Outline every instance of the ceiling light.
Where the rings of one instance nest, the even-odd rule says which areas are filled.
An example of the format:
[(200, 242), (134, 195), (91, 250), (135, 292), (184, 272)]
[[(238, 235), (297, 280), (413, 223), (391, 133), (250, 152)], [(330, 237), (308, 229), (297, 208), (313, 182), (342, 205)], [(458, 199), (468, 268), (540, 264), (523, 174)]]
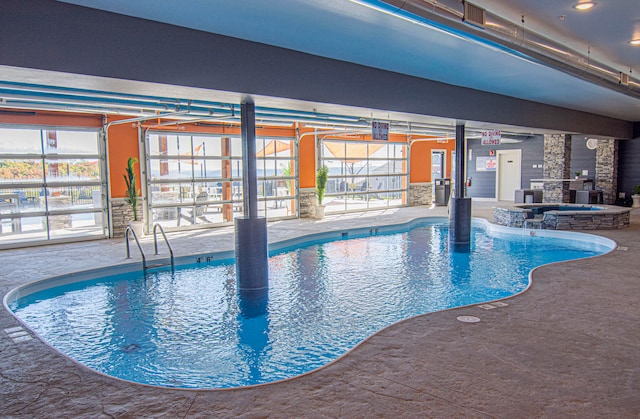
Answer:
[(640, 38), (634, 38), (636, 39), (632, 39), (629, 43), (634, 46), (640, 46)]
[(594, 7), (596, 3), (594, 2), (582, 2), (572, 6), (576, 9), (582, 11), (588, 10)]

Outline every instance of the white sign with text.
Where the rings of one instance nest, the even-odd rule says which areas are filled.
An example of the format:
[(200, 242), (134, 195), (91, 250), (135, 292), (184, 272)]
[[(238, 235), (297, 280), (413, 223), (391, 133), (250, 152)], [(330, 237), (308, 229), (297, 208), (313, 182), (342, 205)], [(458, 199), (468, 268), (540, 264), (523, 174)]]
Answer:
[(482, 131), (482, 135), (481, 144), (484, 145), (500, 145), (501, 143), (501, 131), (499, 130), (492, 130), (490, 131)]
[(377, 121), (373, 120), (372, 123), (372, 140), (388, 141), (389, 137), (389, 123), (382, 121)]

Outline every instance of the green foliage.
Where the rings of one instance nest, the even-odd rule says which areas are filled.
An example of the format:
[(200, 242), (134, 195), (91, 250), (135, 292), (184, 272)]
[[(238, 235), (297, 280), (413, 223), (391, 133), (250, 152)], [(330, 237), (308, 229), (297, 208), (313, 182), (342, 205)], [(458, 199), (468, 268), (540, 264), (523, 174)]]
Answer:
[(138, 197), (139, 192), (136, 187), (136, 178), (134, 164), (138, 162), (137, 158), (133, 157), (129, 157), (127, 165), (126, 172), (123, 176), (125, 180), (127, 190), (126, 191), (126, 197), (125, 201), (132, 207), (134, 221), (138, 221), (137, 211), (137, 207)]
[[(72, 160), (74, 161), (58, 161), (54, 163), (48, 162), (45, 168), (48, 177), (51, 177), (52, 168), (55, 164), (55, 171), (60, 174), (59, 177), (67, 177), (73, 180), (89, 180), (100, 179), (100, 167), (98, 161), (94, 161)], [(42, 160), (33, 160), (0, 160), (0, 179), (5, 180), (16, 180), (20, 181), (29, 180), (43, 180), (43, 171)]]
[(328, 176), (329, 169), (327, 166), (323, 166), (317, 171), (316, 182), (316, 190), (318, 201), (318, 205), (322, 205), (322, 201), (325, 193)]
[(639, 195), (640, 193), (640, 185), (635, 185), (633, 189), (633, 194)]

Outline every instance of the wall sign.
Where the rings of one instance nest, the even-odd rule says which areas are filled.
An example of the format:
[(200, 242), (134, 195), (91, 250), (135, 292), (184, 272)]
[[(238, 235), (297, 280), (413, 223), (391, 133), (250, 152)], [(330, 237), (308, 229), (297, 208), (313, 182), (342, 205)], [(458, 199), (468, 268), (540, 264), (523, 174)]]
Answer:
[(492, 130), (490, 131), (482, 131), (481, 136), (481, 144), (484, 145), (500, 145), (501, 143), (501, 131), (499, 130)]
[(389, 137), (389, 122), (377, 121), (373, 120), (372, 123), (372, 140), (384, 141), (388, 141)]
[(497, 162), (496, 161), (496, 157), (477, 157), (476, 160), (476, 171), (496, 171)]

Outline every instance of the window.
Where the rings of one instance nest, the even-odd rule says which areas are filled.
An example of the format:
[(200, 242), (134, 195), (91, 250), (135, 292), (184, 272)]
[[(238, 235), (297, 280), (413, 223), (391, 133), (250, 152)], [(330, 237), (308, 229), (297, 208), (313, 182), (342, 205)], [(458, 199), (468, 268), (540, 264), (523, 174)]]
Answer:
[(106, 216), (104, 162), (104, 148), (98, 131), (59, 129), (53, 130), (0, 128), (0, 246), (10, 245), (15, 243), (81, 237), (106, 237)]
[(400, 143), (324, 140), (321, 143), (321, 162), (329, 168), (329, 172), (326, 195), (322, 203), (326, 205), (326, 213), (335, 212), (358, 211), (406, 205), (408, 184), (407, 155), (407, 144)]
[[(168, 133), (150, 133), (147, 140), (148, 162), (147, 180), (149, 201), (149, 211), (152, 223), (160, 223), (166, 228), (220, 225), (231, 223), (235, 217), (243, 215), (243, 190), (242, 143), (239, 137), (215, 135), (195, 135)], [(297, 185), (294, 171), (296, 158), (295, 142), (290, 139), (274, 139), (256, 138), (259, 215), (272, 218), (292, 217), (297, 213)]]

